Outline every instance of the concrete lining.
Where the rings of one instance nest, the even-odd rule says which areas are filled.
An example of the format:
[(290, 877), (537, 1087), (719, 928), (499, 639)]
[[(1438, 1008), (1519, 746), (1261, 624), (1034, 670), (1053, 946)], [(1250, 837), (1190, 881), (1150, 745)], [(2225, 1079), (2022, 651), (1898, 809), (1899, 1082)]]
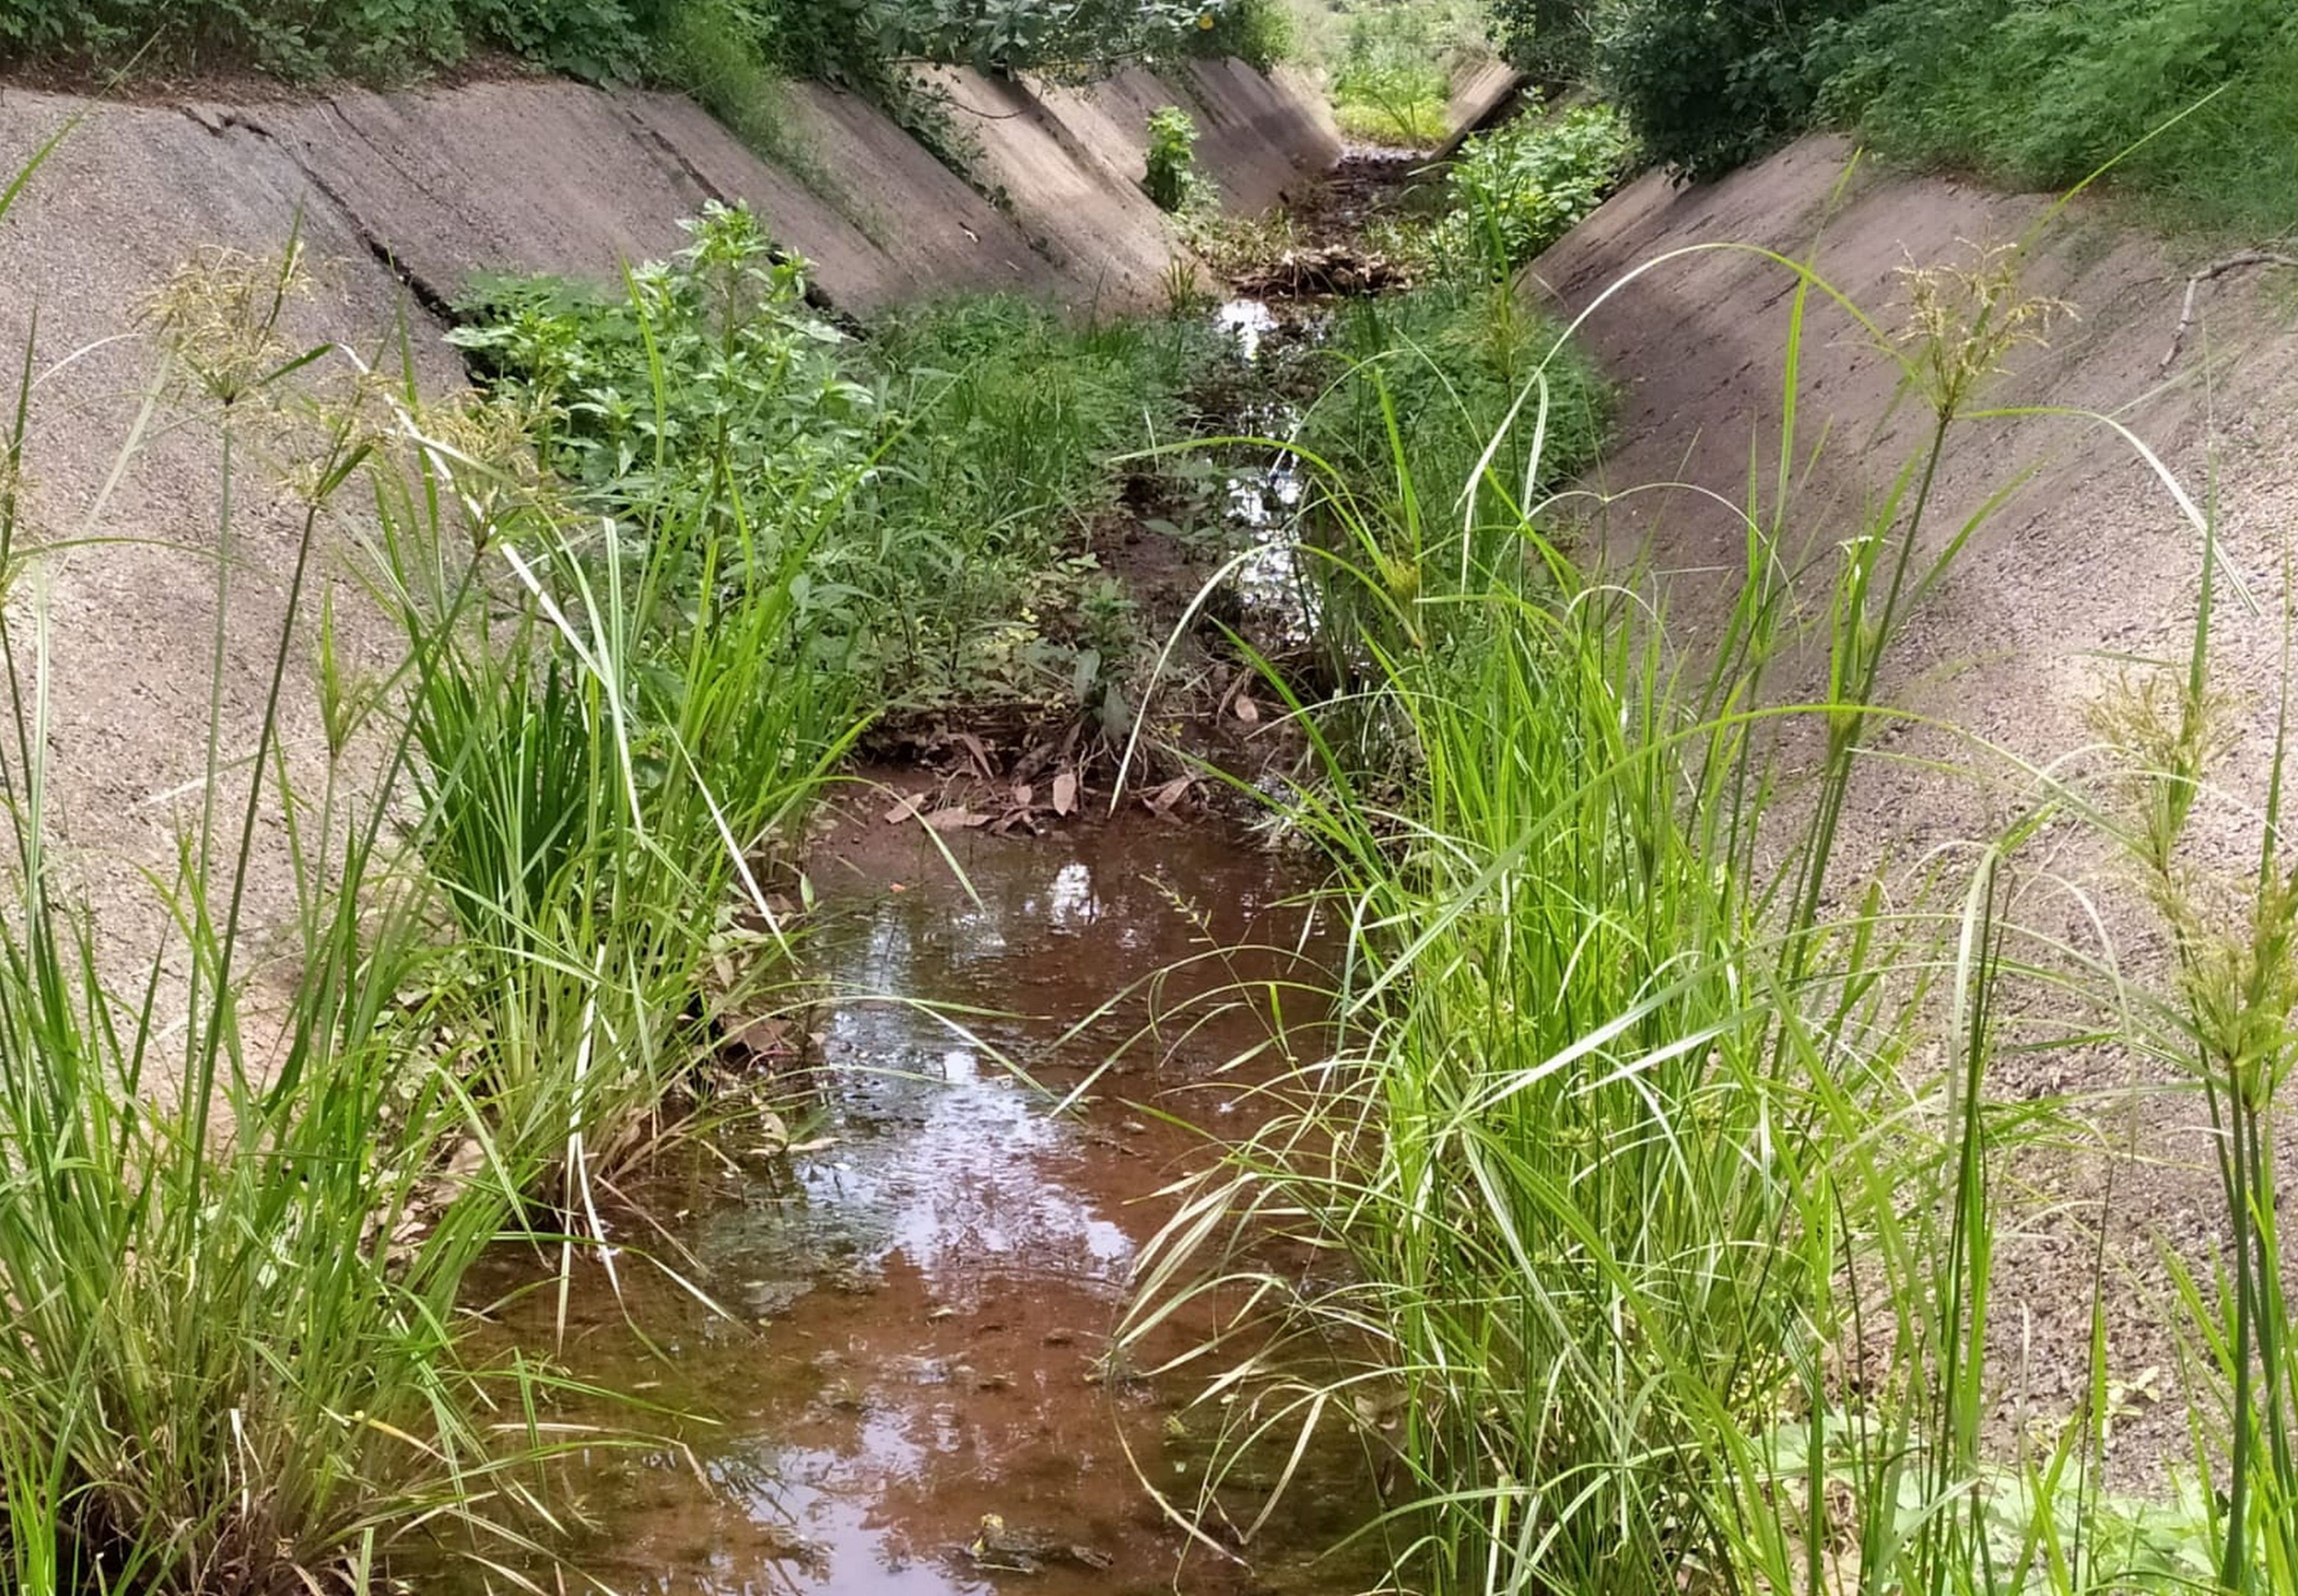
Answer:
[(960, 126), (980, 145), (984, 163), (1009, 200), (1014, 214), (1061, 273), (1093, 303), (1133, 306), (1152, 301), (1166, 268), (1180, 251), (1165, 217), (1145, 195), (1132, 173), (1101, 155), (1108, 138), (1090, 116), (1064, 120), (1021, 82), (960, 70), (943, 74), (940, 80)]
[[(824, 87), (786, 87), (795, 146), (811, 151), (837, 180), (827, 195), (754, 153), (684, 99), (520, 79), (380, 95), (358, 89), (245, 103), (127, 104), (17, 89), (0, 90), (0, 181), (66, 123), (78, 123), (0, 228), (0, 349), (19, 359), (37, 318), (39, 338), (22, 496), (33, 542), (76, 542), (8, 591), (11, 605), (45, 601), (52, 626), (45, 683), (57, 729), (52, 762), (59, 859), (104, 927), (105, 958), (132, 972), (166, 924), (143, 870), (168, 872), (202, 795), (220, 552), (217, 406), (157, 383), (164, 364), (138, 317), (182, 266), (223, 248), (261, 258), (301, 236), (312, 288), (288, 307), (290, 347), (339, 346), (297, 381), (348, 384), (353, 351), (395, 363), (402, 333), (425, 389), (450, 393), (462, 377), (434, 314), (488, 270), (543, 271), (615, 284), (625, 264), (664, 255), (683, 242), (678, 224), (710, 199), (748, 201), (779, 238), (814, 262), (817, 289), (835, 306), (862, 311), (937, 293), (989, 288), (1070, 302), (1149, 297), (1174, 246), (1167, 222), (1137, 190), (1137, 106), (1181, 97), (1151, 80), (1062, 100), (1066, 119), (1024, 87), (973, 80), (966, 94), (995, 115), (985, 177), (1013, 198), (1001, 211), (876, 108)], [(256, 747), (304, 522), (291, 467), (308, 441), (252, 401), (240, 409), (248, 439), (235, 481), (221, 708), (221, 757), (244, 763)], [(280, 706), (283, 758), (300, 788), (316, 794), (329, 771), (310, 668), (319, 588), (339, 590), (335, 642), (351, 670), (389, 662), (399, 640), (359, 595), (350, 526), (324, 538)], [(1281, 190), (1278, 170), (1307, 171), (1326, 156), (1310, 114), (1263, 78), (1211, 71), (1223, 97), (1207, 111), (1206, 164), (1231, 194), (1260, 203)], [(284, 921), (296, 906), (285, 839), (274, 820), (257, 839), (250, 925)], [(245, 777), (242, 763), (218, 800), (228, 813)]]
[(1438, 159), (1450, 159), (1467, 137), (1489, 127), (1514, 103), (1525, 87), (1525, 75), (1500, 60), (1487, 58), (1476, 63), (1456, 79), (1445, 115), (1449, 136), (1438, 153)]

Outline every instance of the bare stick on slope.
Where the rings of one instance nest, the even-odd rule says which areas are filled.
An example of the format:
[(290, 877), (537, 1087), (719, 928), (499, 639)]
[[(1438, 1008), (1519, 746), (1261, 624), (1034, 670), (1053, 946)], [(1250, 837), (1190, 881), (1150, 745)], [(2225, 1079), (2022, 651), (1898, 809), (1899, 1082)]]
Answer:
[(2277, 266), (2298, 269), (2298, 258), (2266, 251), (2249, 251), (2228, 257), (2195, 271), (2187, 280), (2180, 318), (2160, 366), (2161, 372), (2167, 373), (2179, 353), (2185, 336), (2195, 320), (2195, 302), (2200, 285), (2234, 270), (2261, 266)]

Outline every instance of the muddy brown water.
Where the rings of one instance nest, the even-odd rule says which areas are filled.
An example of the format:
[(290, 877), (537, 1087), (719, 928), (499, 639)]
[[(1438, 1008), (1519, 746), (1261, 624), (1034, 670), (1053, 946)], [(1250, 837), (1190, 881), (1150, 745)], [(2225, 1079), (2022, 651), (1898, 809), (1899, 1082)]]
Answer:
[[(1170, 1183), (1211, 1159), (1209, 1136), (1251, 1124), (1285, 1037), (1308, 1036), (1320, 932), (1300, 905), (1302, 874), (1230, 833), (1157, 822), (1079, 826), (1038, 841), (952, 839), (964, 885), (917, 830), (882, 827), (873, 810), (846, 820), (814, 872), (824, 897), (813, 960), (839, 997), (816, 1017), (822, 1063), (813, 1149), (780, 1159), (700, 1160), (638, 1194), (691, 1257), (724, 1315), (707, 1311), (657, 1272), (626, 1261), (619, 1306), (595, 1265), (579, 1273), (560, 1361), (578, 1378), (660, 1405), (663, 1444), (595, 1452), (566, 1466), (559, 1490), (598, 1527), (562, 1548), (570, 1567), (613, 1589), (699, 1596), (773, 1590), (916, 1596), (1013, 1587), (1037, 1592), (1348, 1591), (1367, 1588), (1381, 1567), (1376, 1546), (1319, 1556), (1374, 1511), (1363, 1453), (1343, 1434), (1319, 1436), (1275, 1517), (1236, 1560), (1194, 1545), (1156, 1504), (1142, 1476), (1193, 1504), (1221, 1410), (1191, 1403), (1203, 1376), (1142, 1373), (1205, 1323), (1178, 1323), (1137, 1360), (1111, 1357), (1110, 1342), (1144, 1245), (1172, 1211)], [(1235, 1523), (1250, 1523), (1285, 1460), (1281, 1453), (1242, 1469), (1223, 1501)], [(557, 1301), (539, 1293), (505, 1327), (517, 1341), (549, 1345)], [(1082, 1109), (1057, 1117), (1048, 1108), (1129, 1040)], [(974, 1552), (988, 1514), (1023, 1555)]]

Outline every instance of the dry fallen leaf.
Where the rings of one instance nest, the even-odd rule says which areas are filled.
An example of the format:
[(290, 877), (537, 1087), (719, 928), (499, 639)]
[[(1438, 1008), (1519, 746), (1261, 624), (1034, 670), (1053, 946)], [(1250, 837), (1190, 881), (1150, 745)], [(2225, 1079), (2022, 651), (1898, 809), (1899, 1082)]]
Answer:
[(1056, 814), (1062, 816), (1068, 816), (1077, 806), (1079, 781), (1075, 772), (1064, 770), (1056, 775), (1052, 786), (1052, 802)]
[(985, 781), (995, 781), (996, 773), (986, 746), (979, 737), (970, 732), (960, 732), (953, 734), (953, 740), (964, 748), (972, 759), (980, 776)]
[(1240, 692), (1236, 698), (1233, 707), (1236, 719), (1249, 725), (1257, 724), (1261, 717), (1258, 707), (1249, 696)]
[(1144, 801), (1152, 811), (1161, 815), (1167, 814), (1187, 792), (1196, 781), (1194, 775), (1185, 775), (1173, 779), (1145, 794)]
[(1012, 803), (1018, 808), (1026, 809), (1031, 806), (1034, 798), (1034, 789), (1030, 784), (1018, 784), (1012, 790)]
[(882, 818), (885, 824), (897, 824), (916, 816), (925, 802), (926, 794), (917, 793), (903, 798), (886, 811)]
[(926, 825), (938, 832), (946, 832), (981, 826), (988, 822), (989, 816), (961, 806), (951, 806), (934, 811), (924, 818)]

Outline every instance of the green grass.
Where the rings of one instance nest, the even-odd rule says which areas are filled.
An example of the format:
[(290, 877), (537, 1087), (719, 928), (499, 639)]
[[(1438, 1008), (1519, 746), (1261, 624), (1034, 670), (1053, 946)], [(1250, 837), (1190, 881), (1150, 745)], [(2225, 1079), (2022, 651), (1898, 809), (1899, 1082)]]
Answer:
[[(5, 929), (0, 940), (0, 1137), (10, 1152), (0, 1189), (0, 1373), (11, 1393), (0, 1452), (7, 1502), (0, 1544), (23, 1591), (262, 1589), (369, 1565), (426, 1515), (498, 1542), (549, 1519), (521, 1463), (551, 1449), (539, 1435), (487, 1435), (479, 1399), (531, 1404), (540, 1376), (513, 1368), (496, 1383), (454, 1356), (456, 1297), (464, 1270), (507, 1225), (533, 1151), (497, 1134), (457, 1080), (411, 1042), (434, 1013), (404, 997), (427, 984), (426, 888), (393, 867), (388, 792), (354, 793), (340, 765), (355, 719), (321, 629), (331, 755), (320, 791), (291, 789), (277, 735), (282, 696), (299, 677), (328, 499), (368, 462), (364, 429), (346, 422), (316, 430), (316, 463), (252, 759), (227, 765), (219, 710), (204, 728), (208, 800), (155, 886), (175, 933), (124, 991), (101, 976), (103, 929), (88, 922), (51, 849), (54, 811), (40, 750), (70, 732), (46, 719), (47, 619), (37, 603), (0, 623), (7, 693)], [(318, 358), (280, 341), (278, 313), (292, 287), (288, 265), (214, 259), (169, 285), (161, 324), (175, 348), (157, 379), (213, 424), (223, 503), (230, 504), (241, 428), (279, 411), (289, 376)], [(300, 871), (300, 955), (277, 1003), (250, 998), (250, 859), (264, 817), (284, 821)], [(13, 568), (42, 560), (9, 497), (0, 500), (0, 551)], [(455, 1200), (438, 1209), (427, 1195), (450, 1148), (479, 1150)], [(19, 387), (4, 476), (24, 466), (29, 382)], [(213, 564), (219, 618), (236, 550), (227, 514)], [(402, 764), (407, 744), (386, 731), (376, 751), (386, 772)], [(27, 378), (45, 352), (25, 350)]]
[[(531, 1357), (475, 1368), (462, 1355), (469, 1270), (508, 1240), (576, 1257), (608, 1241), (601, 1195), (705, 1096), (713, 1024), (785, 976), (789, 942), (763, 878), (854, 725), (839, 679), (814, 671), (795, 581), (821, 510), (803, 492), (775, 500), (776, 521), (749, 519), (720, 435), (701, 492), (666, 474), (620, 503), (616, 533), (534, 474), (520, 432), (494, 413), (393, 391), (338, 349), (298, 349), (283, 339), (299, 260), (213, 254), (177, 273), (157, 302), (154, 398), (217, 444), (216, 615), (227, 615), (252, 434), (294, 454), (302, 522), (252, 757), (226, 757), (225, 638), (218, 623), (203, 801), (153, 887), (172, 934), (120, 980), (118, 929), (91, 920), (55, 848), (48, 753), (79, 733), (48, 719), (49, 622), (37, 594), (0, 617), (5, 914), (0, 926), (0, 1582), (22, 1592), (210, 1592), (379, 1587), (402, 1551), (490, 1557), (561, 1535), (542, 1468), (560, 1449), (619, 1440), (549, 1421), (556, 1378)], [(381, 678), (354, 677), (337, 649), (330, 527), (364, 505), (373, 517), (365, 577), (408, 645)], [(35, 542), (18, 517), (35, 374), (59, 357), (27, 348), (0, 470), (0, 562), (23, 572), (73, 548)], [(318, 785), (295, 778), (279, 731), (285, 704), (310, 682), (327, 742)], [(258, 849), (282, 849), (293, 904), (260, 902), (250, 885)], [(289, 950), (253, 968), (259, 932)]]
[(1326, 82), (1342, 132), (1354, 141), (1409, 148), (1426, 148), (1441, 143), (1451, 132), (1447, 118), (1453, 71), (1460, 62), (1488, 53), (1483, 7), (1462, 0), (1344, 0), (1329, 5), (1291, 0), (1299, 56)]
[[(1189, 435), (1195, 424), (1190, 393), (1223, 356), (1209, 319), (1074, 319), (1023, 301), (995, 298), (961, 301), (896, 317), (876, 327), (862, 353), (902, 424), (851, 521), (856, 548), (873, 564), (890, 627), (879, 669), (911, 684), (905, 695), (1098, 707), (1123, 682), (1145, 641), (1133, 631), (1122, 594), (1090, 550), (1095, 524), (1112, 513), (1128, 469), (1112, 464), (1118, 457)], [(1153, 483), (1157, 467), (1137, 468)]]
[(1610, 106), (1591, 103), (1543, 115), (1536, 99), (1517, 119), (1466, 141), (1444, 173), (1446, 212), (1434, 231), (1430, 247), (1437, 261), (1449, 272), (1488, 278), (1507, 277), (1541, 254), (1594, 211), (1633, 168), (1636, 152), (1624, 118)]
[(1597, 19), (1596, 80), (1630, 115), (1650, 155), (1683, 175), (1712, 178), (1815, 126), (1844, 126), (1905, 160), (1969, 169), (1996, 183), (2045, 189), (2069, 187), (2114, 161), (2109, 183), (2168, 230), (2261, 241), (2287, 236), (2298, 218), (2298, 20), (2277, 0), (2071, 0), (2047, 5), (2002, 0), (1795, 0), (1778, 5), (1705, 4), (1694, 0), (1633, 0)]
[[(1516, 548), (1526, 517), (1553, 484), (1592, 462), (1606, 432), (1609, 397), (1593, 369), (1559, 341), (1556, 325), (1524, 306), (1505, 285), (1470, 280), (1434, 285), (1390, 298), (1353, 302), (1341, 308), (1318, 365), (1335, 374), (1302, 416), (1297, 447), (1325, 473), (1334, 515), (1314, 517), (1313, 538), (1365, 581), (1335, 583), (1327, 600), (1334, 623), (1346, 632), (1348, 614), (1381, 631), (1410, 610), (1420, 593), (1455, 591), (1476, 571), (1494, 569)], [(1367, 590), (1388, 595), (1367, 608)]]
[[(1734, 602), (1688, 648), (1640, 572), (1585, 572), (1547, 535), (1547, 501), (1490, 502), (1486, 534), (1399, 579), (1395, 532), (1478, 495), (1458, 458), (1399, 425), (1345, 468), (1318, 464), (1329, 648), (1351, 670), (1327, 700), (1269, 671), (1261, 690), (1291, 711), (1309, 753), (1289, 783), (1236, 785), (1327, 863), (1320, 914), (1347, 933), (1311, 1060), (1262, 1088), (1270, 1118), (1194, 1178), (1143, 1268), (1126, 1337), (1142, 1337), (1193, 1302), (1218, 1304), (1224, 1330), (1161, 1372), (1195, 1375), (1223, 1448), (1183, 1514), (1212, 1534), (1245, 1523), (1228, 1488), (1269, 1458), (1354, 1440), (1393, 1481), (1377, 1521), (1401, 1587), (1445, 1592), (1988, 1592), (2289, 1588), (2293, 1369), (2264, 1126), (2292, 1062), (2290, 881), (2274, 793), (2255, 882), (2203, 889), (2178, 841), (2210, 750), (2207, 600), (2188, 670), (2114, 717), (2106, 786), (2039, 772), (2008, 827), (1913, 876), (1868, 880), (1840, 840), (1878, 731), (1899, 715), (1878, 696), (1898, 633), (1973, 529), (1926, 553), (1931, 484), (2028, 313), (2000, 257), (1974, 273), (1926, 278), (1939, 316), (1914, 345), (1861, 323), (1905, 372), (1904, 401), (1931, 422), (1861, 524), (1791, 542), (1798, 441), (1731, 498), (1747, 507), (1747, 563)], [(2172, 1263), (2197, 1443), (2185, 1493), (2169, 1504), (2110, 1499), (2101, 1488), (2112, 1408), (2104, 1299), (2125, 1266), (2092, 1239), (2090, 1343), (2065, 1350), (2075, 1400), (2046, 1433), (2007, 1443), (1989, 1418), (2010, 1381), (1992, 1319), (1998, 1246), (2038, 1216), (2013, 1182), (2021, 1160), (2060, 1154), (2075, 1105), (1998, 1093), (1996, 1071), (2012, 1054), (2105, 1041), (2191, 1071), (2225, 1136), (2225, 1242), (2206, 1261)], [(2031, 837), (2059, 816), (2150, 862), (2177, 958), (2164, 973), (2117, 969), (2018, 914)], [(1781, 364), (1792, 385), (1810, 296), (1835, 292), (1804, 274)], [(1783, 666), (1823, 666), (1809, 698)]]

